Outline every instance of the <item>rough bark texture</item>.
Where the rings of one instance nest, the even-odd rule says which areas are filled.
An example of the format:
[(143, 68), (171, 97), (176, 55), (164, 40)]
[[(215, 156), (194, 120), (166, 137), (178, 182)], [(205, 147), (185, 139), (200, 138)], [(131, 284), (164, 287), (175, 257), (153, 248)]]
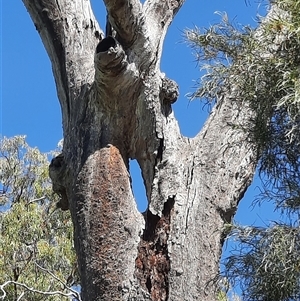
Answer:
[[(223, 224), (230, 221), (240, 200), (251, 181), (256, 162), (255, 152), (245, 133), (231, 124), (244, 124), (251, 114), (247, 107), (238, 107), (229, 92), (225, 94), (213, 111), (201, 132), (192, 140), (181, 135), (171, 107), (178, 96), (178, 85), (161, 73), (159, 67), (163, 41), (168, 27), (184, 0), (148, 0), (143, 5), (137, 0), (105, 0), (109, 21), (116, 33), (115, 37), (109, 36), (105, 38), (92, 12), (89, 0), (23, 0), (39, 32), (51, 60), (63, 116), (64, 144), (63, 154), (51, 163), (50, 172), (56, 191), (62, 195), (61, 209), (70, 208), (75, 228), (75, 242), (81, 278), (83, 300), (151, 300), (156, 301), (175, 300), (215, 300), (215, 285), (213, 281), (219, 270), (219, 261), (223, 239)], [(137, 159), (142, 171), (150, 207), (144, 214), (138, 213), (132, 193), (128, 164), (129, 158)]]

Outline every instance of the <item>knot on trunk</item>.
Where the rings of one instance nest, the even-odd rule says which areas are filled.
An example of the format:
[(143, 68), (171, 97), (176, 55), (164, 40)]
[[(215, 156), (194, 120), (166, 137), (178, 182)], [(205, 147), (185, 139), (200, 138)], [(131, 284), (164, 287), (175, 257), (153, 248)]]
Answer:
[(108, 36), (100, 41), (97, 46), (96, 50), (96, 54), (100, 53), (101, 52), (107, 52), (112, 48), (111, 50), (113, 51), (117, 44), (117, 42), (112, 36)]
[(52, 181), (52, 187), (54, 192), (58, 194), (61, 198), (59, 202), (57, 203), (57, 207), (62, 209), (63, 210), (68, 210), (69, 208), (69, 204), (66, 191), (66, 165), (63, 154), (59, 154), (59, 155), (51, 160), (51, 164), (49, 166), (49, 175)]
[(164, 78), (162, 79), (161, 98), (164, 104), (168, 104), (169, 105), (175, 103), (179, 95), (179, 89), (177, 84), (175, 81), (168, 78)]
[(112, 76), (118, 75), (120, 73), (126, 68), (128, 64), (126, 60), (126, 56), (124, 51), (121, 45), (117, 41), (114, 37), (108, 36), (100, 41), (97, 46), (94, 60), (96, 73), (96, 80), (97, 77)]

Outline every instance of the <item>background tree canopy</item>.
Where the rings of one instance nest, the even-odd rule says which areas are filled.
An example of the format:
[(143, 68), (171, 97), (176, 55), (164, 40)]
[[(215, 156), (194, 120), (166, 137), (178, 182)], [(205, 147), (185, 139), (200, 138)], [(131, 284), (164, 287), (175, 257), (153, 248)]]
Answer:
[(78, 283), (75, 253), (73, 247), (73, 233), (69, 212), (63, 212), (55, 208), (58, 197), (54, 195), (48, 173), (49, 162), (47, 157), (52, 156), (56, 153), (43, 154), (36, 148), (32, 148), (25, 142), (25, 136), (17, 136), (10, 138), (3, 137), (0, 146), (0, 162), (1, 170), (0, 177), (1, 187), (0, 238), (0, 279), (1, 297), (7, 300), (21, 300), (22, 295), (24, 300), (69, 300), (70, 296), (77, 296), (76, 292), (68, 288)]

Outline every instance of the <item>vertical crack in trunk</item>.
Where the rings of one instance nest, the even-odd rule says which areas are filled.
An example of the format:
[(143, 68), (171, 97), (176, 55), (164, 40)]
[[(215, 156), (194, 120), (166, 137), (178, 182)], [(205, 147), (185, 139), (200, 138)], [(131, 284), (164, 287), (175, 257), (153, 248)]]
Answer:
[(167, 244), (169, 236), (171, 217), (175, 201), (174, 197), (169, 197), (167, 201), (165, 202), (161, 217), (157, 215), (152, 214), (149, 208), (145, 214), (145, 229), (138, 248), (138, 255), (136, 259), (136, 267), (135, 274), (144, 288), (148, 290), (153, 301), (164, 301), (168, 300), (169, 292), (169, 281), (170, 261)]

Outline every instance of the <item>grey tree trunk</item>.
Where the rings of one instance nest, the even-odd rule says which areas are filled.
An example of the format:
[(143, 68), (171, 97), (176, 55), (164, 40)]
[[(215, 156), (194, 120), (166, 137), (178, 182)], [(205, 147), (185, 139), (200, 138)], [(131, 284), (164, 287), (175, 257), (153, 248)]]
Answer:
[[(247, 134), (231, 124), (245, 124), (251, 114), (247, 107), (238, 107), (230, 93), (224, 93), (199, 134), (193, 140), (182, 136), (172, 111), (172, 104), (178, 96), (178, 85), (160, 72), (160, 60), (163, 41), (168, 27), (184, 1), (148, 0), (143, 5), (137, 0), (104, 0), (115, 36), (105, 37), (94, 16), (88, 0), (23, 0), (40, 35), (51, 60), (63, 116), (64, 146), (63, 154), (52, 161), (50, 169), (54, 190), (62, 195), (61, 208), (71, 210), (75, 232), (75, 243), (81, 278), (83, 300), (141, 300), (166, 301), (215, 300), (216, 294), (215, 278), (219, 271), (219, 261), (224, 235), (224, 223), (229, 223), (240, 200), (251, 181), (257, 160), (255, 150), (247, 138)], [(137, 159), (141, 168), (150, 208), (143, 214), (138, 212), (133, 196), (128, 168), (129, 159)]]

